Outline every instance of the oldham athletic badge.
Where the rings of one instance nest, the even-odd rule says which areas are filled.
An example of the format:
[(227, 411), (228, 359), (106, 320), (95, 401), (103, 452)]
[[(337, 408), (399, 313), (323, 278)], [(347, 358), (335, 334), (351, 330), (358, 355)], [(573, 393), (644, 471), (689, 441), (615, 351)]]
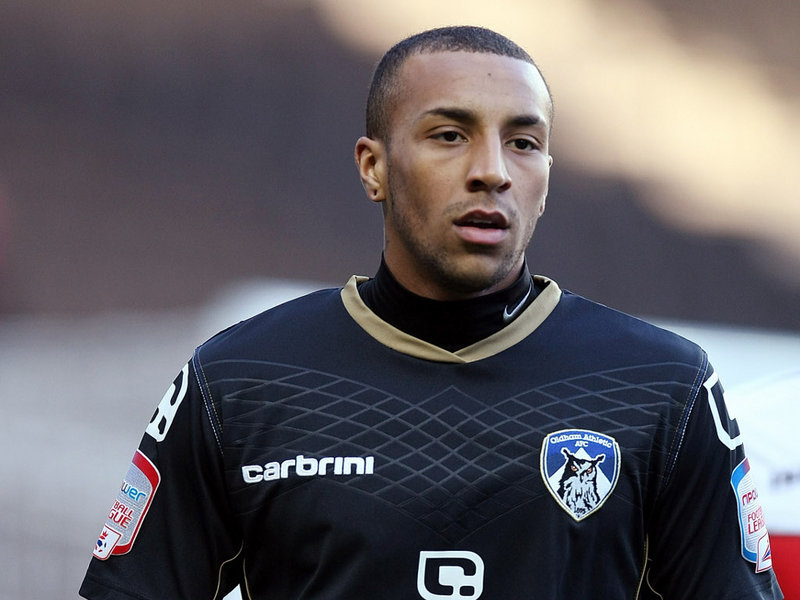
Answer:
[(572, 429), (555, 432), (545, 436), (540, 457), (540, 470), (546, 486), (560, 506), (576, 520), (580, 521), (599, 509), (612, 492), (617, 482), (620, 468), (620, 450), (615, 438), (589, 430)]

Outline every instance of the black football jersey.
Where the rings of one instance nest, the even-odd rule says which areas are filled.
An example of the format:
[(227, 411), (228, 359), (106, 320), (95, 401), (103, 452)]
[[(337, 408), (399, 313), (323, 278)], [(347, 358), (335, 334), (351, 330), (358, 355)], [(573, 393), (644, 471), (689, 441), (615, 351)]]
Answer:
[(467, 348), (452, 353), (410, 336), (380, 320), (360, 299), (354, 277), (343, 289), (320, 291), (280, 306), (222, 332), (197, 349), (159, 404), (125, 477), (98, 539), (80, 594), (93, 599), (214, 599), (240, 584), (244, 598), (271, 600), (392, 600), (655, 599), (782, 599), (771, 569), (769, 539), (736, 422), (727, 414), (719, 382), (702, 349), (683, 338), (560, 289), (554, 282), (539, 278), (542, 293), (511, 325)]

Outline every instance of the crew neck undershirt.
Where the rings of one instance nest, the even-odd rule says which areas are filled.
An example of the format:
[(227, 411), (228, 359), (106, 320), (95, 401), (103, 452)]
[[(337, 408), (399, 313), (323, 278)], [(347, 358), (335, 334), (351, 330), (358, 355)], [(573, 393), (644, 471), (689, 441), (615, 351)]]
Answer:
[(358, 285), (359, 295), (367, 306), (383, 320), (406, 333), (450, 351), (455, 351), (486, 338), (511, 323), (534, 299), (538, 292), (526, 264), (513, 284), (500, 291), (470, 299), (454, 301), (439, 301), (420, 296), (408, 290), (398, 282), (382, 259), (375, 277)]

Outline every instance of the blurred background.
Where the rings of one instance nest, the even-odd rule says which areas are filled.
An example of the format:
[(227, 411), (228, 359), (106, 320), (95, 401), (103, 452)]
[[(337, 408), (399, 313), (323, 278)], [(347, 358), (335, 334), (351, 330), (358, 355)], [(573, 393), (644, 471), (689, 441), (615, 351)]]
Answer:
[(380, 3), (363, 0), (180, 0), (121, 3), (104, 0), (5, 0), (0, 6), (0, 403), (3, 429), (0, 540), (0, 599), (75, 597), (96, 536), (153, 408), (194, 347), (215, 332), (276, 302), (321, 285), (339, 285), (352, 273), (370, 275), (377, 269), (382, 242), (380, 210), (365, 198), (355, 171), (352, 146), (363, 130), (363, 105), (372, 68), (384, 50), (408, 34), (440, 24), (476, 24), (494, 28), (527, 48), (540, 65), (555, 95), (554, 164), (547, 211), (528, 254), (531, 268), (577, 293), (667, 325), (707, 346), (735, 406), (754, 435), (746, 439), (765, 466), (761, 487), (772, 534), (800, 534), (800, 525), (771, 497), (800, 502), (800, 459), (792, 457), (788, 424), (800, 414), (800, 130), (800, 3), (793, 1), (707, 3), (676, 0), (547, 1), (521, 0)]

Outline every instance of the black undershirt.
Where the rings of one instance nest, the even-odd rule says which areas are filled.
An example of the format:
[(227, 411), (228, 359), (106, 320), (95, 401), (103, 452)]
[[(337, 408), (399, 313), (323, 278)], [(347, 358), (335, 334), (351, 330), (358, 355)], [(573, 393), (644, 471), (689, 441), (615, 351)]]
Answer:
[(455, 351), (470, 345), (500, 330), (516, 318), (534, 299), (538, 292), (526, 264), (515, 282), (505, 289), (486, 295), (464, 300), (452, 301), (438, 301), (417, 295), (404, 288), (394, 277), (383, 260), (374, 278), (359, 285), (358, 292), (365, 304), (382, 319), (404, 332), (450, 351)]

